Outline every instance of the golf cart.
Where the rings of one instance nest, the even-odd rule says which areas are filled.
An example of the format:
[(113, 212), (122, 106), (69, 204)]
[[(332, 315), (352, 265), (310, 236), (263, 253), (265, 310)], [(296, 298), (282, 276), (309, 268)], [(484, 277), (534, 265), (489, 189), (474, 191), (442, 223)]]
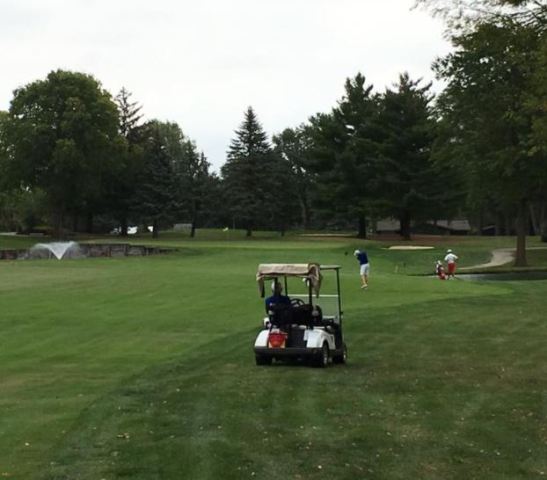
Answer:
[[(254, 349), (257, 365), (270, 365), (273, 360), (296, 359), (307, 361), (318, 367), (326, 367), (331, 359), (335, 363), (345, 364), (347, 359), (347, 351), (342, 332), (342, 311), (341, 307), (339, 266), (333, 265), (303, 264), (262, 264), (258, 266), (257, 279), (261, 296), (265, 297), (265, 283), (271, 282), (272, 292), (280, 292), (282, 287), (289, 298), (285, 297), (283, 302), (266, 304), (267, 316), (264, 320), (263, 328), (256, 338)], [(324, 273), (330, 274), (330, 284), (334, 283), (336, 294), (320, 294)], [(289, 279), (297, 279), (290, 282), (305, 286), (306, 290), (304, 294), (293, 294), (289, 292)], [(322, 307), (316, 302), (321, 301)]]

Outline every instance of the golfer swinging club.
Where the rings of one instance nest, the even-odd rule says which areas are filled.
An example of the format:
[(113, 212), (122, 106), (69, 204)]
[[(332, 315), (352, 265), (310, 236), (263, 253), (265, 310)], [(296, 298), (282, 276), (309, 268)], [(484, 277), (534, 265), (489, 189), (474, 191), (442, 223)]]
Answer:
[(367, 254), (365, 251), (361, 251), (357, 249), (354, 251), (354, 255), (360, 263), (360, 273), (362, 285), (361, 286), (362, 289), (366, 289), (368, 286), (368, 281), (370, 266)]

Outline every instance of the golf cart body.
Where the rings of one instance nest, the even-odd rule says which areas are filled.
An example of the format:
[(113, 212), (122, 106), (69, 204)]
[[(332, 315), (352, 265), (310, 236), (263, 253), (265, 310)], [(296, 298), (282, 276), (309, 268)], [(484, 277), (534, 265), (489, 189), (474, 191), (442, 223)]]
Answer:
[[(261, 296), (265, 297), (265, 283), (272, 282), (272, 288), (280, 284), (290, 299), (290, 305), (273, 303), (267, 306), (267, 316), (264, 320), (264, 324), (255, 341), (254, 349), (257, 366), (271, 364), (272, 360), (295, 359), (307, 360), (320, 367), (325, 367), (331, 359), (335, 363), (346, 363), (347, 351), (343, 336), (340, 288), (339, 265), (299, 264), (261, 264), (258, 269), (257, 276)], [(330, 288), (335, 287), (335, 293), (329, 294), (320, 293), (323, 282), (323, 275), (330, 275)], [(293, 293), (289, 289), (289, 283), (304, 286), (304, 293)]]

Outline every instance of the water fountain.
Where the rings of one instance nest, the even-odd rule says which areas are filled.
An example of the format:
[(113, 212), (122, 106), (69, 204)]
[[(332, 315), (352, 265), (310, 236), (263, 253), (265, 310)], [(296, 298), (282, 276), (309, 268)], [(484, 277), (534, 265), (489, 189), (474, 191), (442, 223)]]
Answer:
[(68, 242), (62, 242), (40, 243), (33, 246), (29, 251), (29, 256), (35, 258), (51, 258), (52, 255), (59, 260), (66, 258), (73, 258), (81, 256), (80, 248), (77, 242), (70, 241)]
[(47, 259), (56, 258), (59, 260), (68, 258), (75, 259), (107, 257), (113, 257), (118, 258), (123, 257), (144, 256), (168, 253), (177, 249), (166, 248), (162, 248), (151, 246), (120, 243), (84, 243), (80, 245), (75, 241), (65, 242), (39, 243), (28, 249), (0, 249), (0, 260), (18, 260)]

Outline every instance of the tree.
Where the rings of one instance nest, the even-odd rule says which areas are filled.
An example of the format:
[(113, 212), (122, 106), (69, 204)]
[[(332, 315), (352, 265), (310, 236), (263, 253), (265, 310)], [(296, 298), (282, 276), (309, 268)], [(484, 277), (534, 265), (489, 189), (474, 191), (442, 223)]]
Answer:
[(254, 228), (260, 223), (266, 209), (273, 206), (267, 204), (268, 193), (280, 187), (275, 180), (275, 172), (272, 168), (273, 154), (267, 137), (252, 108), (248, 107), (242, 123), (230, 145), (227, 155), (227, 161), (221, 170), (226, 197), (232, 216), (245, 227), (247, 236), (251, 236)]
[(377, 173), (379, 185), (378, 201), (382, 202), (384, 213), (399, 219), (401, 235), (404, 239), (411, 239), (411, 220), (416, 219), (424, 220), (448, 214), (446, 192), (452, 193), (453, 185), (444, 186), (449, 178), (439, 181), (439, 172), (431, 160), (431, 150), (435, 135), (435, 125), (430, 105), (432, 98), (430, 92), (431, 84), (420, 86), (421, 80), (414, 81), (405, 73), (400, 76), (394, 91), (388, 88), (379, 101), (378, 129), (381, 133), (379, 144), (380, 159), (377, 163)]
[(200, 218), (199, 225), (209, 227), (217, 227), (219, 226), (228, 227), (232, 225), (233, 218), (228, 205), (228, 198), (225, 197), (225, 190), (222, 179), (213, 172), (209, 174), (205, 185), (203, 189), (204, 195), (200, 210)]
[(181, 212), (188, 216), (191, 222), (191, 229), (190, 236), (194, 238), (199, 218), (199, 216), (207, 200), (208, 190), (210, 182), (209, 164), (203, 152), (199, 152), (194, 142), (190, 140), (184, 140), (182, 146), (182, 154), (177, 161), (176, 170), (178, 193), (178, 198)]
[(8, 112), (2, 111), (0, 109), (0, 193), (2, 193), (8, 188), (9, 182), (8, 176), (9, 154), (9, 149), (7, 144), (6, 133), (6, 128), (9, 116)]
[(60, 235), (65, 213), (92, 209), (102, 198), (105, 177), (110, 173), (116, 160), (124, 152), (125, 143), (118, 133), (118, 114), (116, 106), (110, 96), (92, 76), (78, 73), (59, 70), (50, 73), (45, 80), (35, 81), (15, 91), (5, 128), (5, 140), (9, 153), (6, 163), (6, 174), (12, 185), (43, 189), (56, 215), (56, 234)]
[(480, 24), (489, 23), (493, 25), (502, 25), (508, 21), (525, 27), (540, 28), (543, 32), (547, 26), (547, 3), (543, 0), (416, 0), (416, 5), (426, 8), (434, 15), (444, 19), (448, 28), (447, 33), (449, 37), (456, 37), (462, 34), (471, 33)]
[[(545, 100), (547, 97), (547, 36), (542, 35), (540, 39), (539, 46), (536, 52), (536, 58), (534, 71), (532, 79), (532, 90), (528, 100), (528, 105), (532, 113), (532, 124), (531, 149), (532, 153), (546, 157), (547, 155), (547, 106)], [(539, 220), (539, 229), (542, 241), (547, 243), (547, 187), (544, 188), (537, 208)], [(544, 184), (547, 185), (547, 180), (544, 179)], [(546, 170), (543, 175), (547, 175)]]
[(137, 102), (131, 102), (129, 98), (133, 95), (124, 86), (122, 88), (116, 97), (116, 101), (119, 110), (120, 126), (120, 132), (123, 137), (130, 140), (135, 135), (137, 126), (142, 118), (140, 112), (142, 108)]
[(316, 176), (318, 200), (317, 205), (335, 215), (347, 215), (358, 220), (358, 236), (362, 238), (366, 237), (366, 215), (375, 212), (376, 165), (378, 152), (376, 139), (377, 133), (376, 123), (378, 111), (377, 97), (372, 94), (372, 86), (367, 86), (365, 77), (359, 73), (354, 79), (347, 79), (345, 85), (345, 94), (330, 114), (318, 114), (310, 119), (310, 134), (313, 140), (313, 159), (310, 163), (310, 169)]
[(312, 148), (312, 140), (309, 134), (309, 129), (305, 124), (293, 129), (291, 128), (284, 129), (282, 133), (273, 137), (274, 151), (280, 158), (280, 160), (285, 162), (288, 170), (287, 177), (291, 183), (286, 186), (286, 190), (292, 192), (296, 198), (300, 209), (300, 215), (302, 227), (306, 230), (309, 226), (311, 214), (311, 198), (313, 194), (314, 184), (313, 176), (309, 171), (310, 159)]
[(28, 233), (33, 231), (34, 227), (41, 223), (46, 213), (45, 208), (44, 195), (40, 190), (34, 191), (26, 189), (12, 189), (7, 191), (0, 191), (0, 228), (4, 228), (15, 231)]
[(179, 154), (180, 140), (182, 133), (178, 125), (153, 120), (146, 123), (138, 129), (138, 142), (143, 151), (143, 163), (137, 179), (137, 189), (133, 209), (136, 215), (144, 222), (151, 222), (153, 227), (153, 237), (157, 238), (159, 234), (159, 229), (162, 225), (171, 220), (177, 208), (176, 198), (175, 171), (175, 157)]
[(461, 172), (479, 172), (482, 177), (488, 179), (488, 188), (483, 192), (493, 197), (516, 216), (517, 243), (516, 266), (526, 266), (526, 254), (525, 245), (528, 222), (529, 202), (540, 195), (545, 190), (545, 156), (531, 147), (533, 115), (528, 105), (535, 65), (539, 36), (537, 30), (519, 25), (510, 21), (502, 25), (487, 23), (481, 24), (471, 33), (453, 39), (457, 48), (455, 52), (436, 62), (435, 67), (437, 74), (448, 83), (440, 98), (439, 105), (444, 121), (449, 125), (452, 137), (448, 140), (472, 153), (459, 159)]
[(143, 152), (141, 147), (138, 143), (138, 126), (142, 116), (140, 112), (142, 108), (138, 103), (130, 100), (132, 94), (123, 87), (115, 98), (118, 108), (120, 121), (119, 132), (125, 138), (127, 145), (127, 151), (125, 156), (119, 159), (116, 175), (112, 176), (108, 194), (109, 210), (120, 223), (120, 236), (127, 236), (128, 228), (128, 218), (131, 212), (131, 208), (135, 201), (137, 178), (142, 167), (142, 158)]

